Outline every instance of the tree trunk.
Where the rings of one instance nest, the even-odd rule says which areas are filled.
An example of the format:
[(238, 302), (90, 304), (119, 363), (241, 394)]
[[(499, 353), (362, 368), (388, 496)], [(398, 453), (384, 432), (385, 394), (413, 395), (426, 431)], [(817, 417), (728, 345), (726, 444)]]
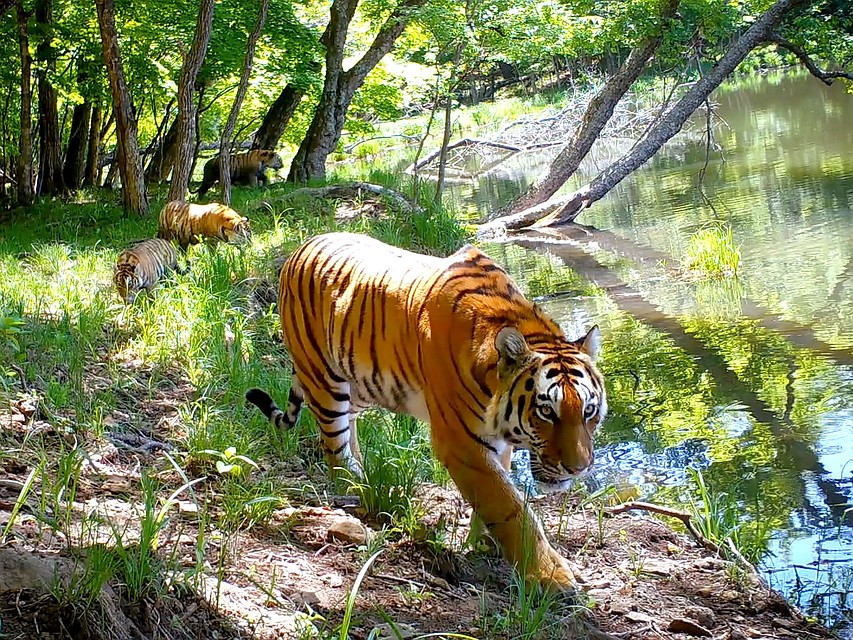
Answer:
[(91, 110), (91, 103), (87, 101), (74, 106), (72, 117), (71, 128), (66, 153), (62, 176), (65, 184), (69, 190), (75, 191), (81, 187), (85, 169), (85, 155)]
[(201, 0), (199, 10), (195, 35), (189, 51), (185, 57), (179, 83), (178, 96), (178, 130), (173, 173), (168, 196), (169, 200), (185, 200), (189, 184), (190, 172), (193, 160), (196, 132), (195, 107), (193, 98), (196, 78), (205, 56), (210, 38), (214, 6), (214, 0)]
[(172, 170), (174, 162), (175, 149), (178, 138), (178, 126), (179, 118), (176, 117), (171, 123), (167, 132), (152, 156), (145, 173), (146, 181), (150, 183), (153, 182), (164, 182), (168, 177)]
[(220, 141), (220, 178), (222, 198), (222, 202), (229, 206), (231, 202), (230, 159), (230, 144), (238, 116), (247, 90), (253, 62), (255, 48), (264, 26), (268, 10), (269, 0), (260, 0), (259, 11), (255, 27), (248, 39), (247, 44), (246, 56), (240, 81), (228, 119), (222, 133)]
[(86, 163), (83, 181), (83, 185), (89, 187), (97, 186), (98, 182), (98, 169), (100, 150), (100, 130), (103, 111), (99, 104), (93, 108), (90, 124), (87, 147)]
[(450, 142), (452, 125), (452, 97), (449, 93), (445, 97), (445, 114), (442, 143), (440, 151), (435, 194), (434, 201), (437, 205), (441, 203), (445, 177), (449, 142)]
[(608, 80), (599, 92), (589, 103), (581, 123), (571, 139), (552, 162), (546, 174), (533, 183), (524, 194), (518, 197), (504, 209), (504, 213), (513, 213), (527, 209), (546, 201), (573, 175), (610, 119), (617, 104), (646, 67), (648, 62), (661, 43), (664, 32), (668, 29), (678, 7), (679, 0), (666, 0), (661, 10), (659, 32), (636, 46), (621, 66)]
[(45, 62), (45, 68), (38, 73), (38, 89), (39, 167), (36, 193), (43, 195), (50, 195), (63, 192), (64, 188), (60, 167), (60, 141), (57, 105), (57, 94), (49, 79), (49, 75), (55, 70), (55, 58), (52, 52), (52, 41), (51, 32), (53, 24), (52, 0), (39, 0), (36, 5), (36, 20), (44, 36), (37, 49), (38, 58)]
[[(561, 224), (573, 221), (579, 213), (605, 195), (627, 176), (645, 163), (670, 139), (679, 132), (688, 118), (707, 98), (712, 91), (732, 72), (751, 50), (764, 41), (790, 10), (805, 0), (778, 0), (751, 25), (738, 40), (733, 43), (712, 69), (693, 86), (684, 97), (651, 128), (643, 139), (635, 145), (630, 152), (609, 166), (591, 182), (570, 195), (496, 220), (481, 226), (478, 231), (484, 235), (501, 229), (515, 229), (528, 226), (535, 221), (537, 226)], [(542, 216), (544, 212), (551, 210), (550, 214)]]
[(32, 100), (31, 77), (32, 58), (29, 52), (29, 44), (28, 24), (29, 13), (24, 10), (20, 1), (16, 8), (16, 12), (21, 60), (21, 79), (20, 83), (21, 101), (19, 152), (17, 163), (17, 196), (18, 204), (25, 206), (32, 204), (33, 200), (33, 149), (31, 107)]
[(347, 71), (342, 70), (348, 28), (359, 0), (333, 0), (330, 11), (330, 22), (321, 40), (326, 48), (326, 70), (323, 91), (312, 122), (291, 164), (288, 181), (304, 183), (309, 180), (325, 178), (325, 163), (328, 155), (334, 151), (342, 133), (347, 111), (356, 91), (363, 83), (366, 76), (390, 50), (413, 16), (414, 11), (424, 4), (427, 0), (402, 0), (383, 24), (371, 45), (361, 58)]
[(300, 103), (305, 93), (304, 88), (298, 88), (292, 83), (288, 83), (269, 109), (253, 139), (251, 148), (275, 150), (289, 122)]
[(114, 105), (117, 139), (117, 154), (122, 183), (123, 202), (125, 209), (141, 215), (148, 215), (149, 205), (145, 188), (142, 166), (137, 143), (137, 125), (124, 75), (115, 21), (115, 12), (113, 0), (95, 0), (97, 8), (105, 64), (107, 68)]

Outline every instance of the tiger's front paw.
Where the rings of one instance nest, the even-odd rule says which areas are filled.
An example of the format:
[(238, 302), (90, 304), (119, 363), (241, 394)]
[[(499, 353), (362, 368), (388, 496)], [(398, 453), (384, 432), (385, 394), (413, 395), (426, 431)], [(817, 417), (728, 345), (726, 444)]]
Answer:
[(577, 583), (578, 579), (567, 560), (550, 547), (541, 555), (534, 575), (529, 576), (546, 588), (573, 593), (578, 591)]

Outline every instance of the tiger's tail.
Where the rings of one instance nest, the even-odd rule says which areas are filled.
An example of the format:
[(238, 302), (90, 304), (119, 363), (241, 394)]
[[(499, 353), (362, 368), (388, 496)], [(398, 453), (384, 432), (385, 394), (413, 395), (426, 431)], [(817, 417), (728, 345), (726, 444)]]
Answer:
[(269, 394), (258, 388), (249, 389), (245, 395), (247, 401), (259, 408), (273, 425), (284, 430), (289, 430), (296, 425), (304, 402), (304, 398), (294, 376), (288, 399), (288, 408), (286, 412), (281, 410)]

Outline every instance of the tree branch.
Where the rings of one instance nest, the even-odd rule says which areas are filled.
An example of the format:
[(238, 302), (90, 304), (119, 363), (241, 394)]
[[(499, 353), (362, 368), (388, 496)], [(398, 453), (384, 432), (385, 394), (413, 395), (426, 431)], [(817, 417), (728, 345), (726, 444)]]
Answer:
[(700, 546), (723, 557), (730, 555), (743, 564), (746, 568), (755, 573), (755, 567), (741, 555), (730, 538), (726, 538), (727, 547), (722, 547), (708, 539), (697, 530), (692, 521), (694, 516), (687, 512), (651, 503), (639, 501), (631, 501), (613, 507), (605, 508), (605, 513), (613, 515), (632, 510), (641, 510), (680, 519)]
[(838, 78), (843, 78), (853, 81), (853, 73), (845, 71), (822, 71), (802, 48), (779, 35), (775, 33), (771, 33), (766, 40), (775, 44), (779, 47), (793, 53), (801, 62), (811, 74), (823, 82), (827, 85), (832, 85), (834, 80)]

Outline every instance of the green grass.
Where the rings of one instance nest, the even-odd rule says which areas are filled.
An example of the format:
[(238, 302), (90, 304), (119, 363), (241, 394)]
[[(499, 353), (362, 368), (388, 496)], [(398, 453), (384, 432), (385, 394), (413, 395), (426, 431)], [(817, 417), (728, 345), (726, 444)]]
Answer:
[(740, 262), (740, 252), (735, 244), (731, 226), (725, 223), (714, 223), (705, 226), (691, 235), (682, 264), (682, 270), (708, 278), (729, 278), (737, 276)]

